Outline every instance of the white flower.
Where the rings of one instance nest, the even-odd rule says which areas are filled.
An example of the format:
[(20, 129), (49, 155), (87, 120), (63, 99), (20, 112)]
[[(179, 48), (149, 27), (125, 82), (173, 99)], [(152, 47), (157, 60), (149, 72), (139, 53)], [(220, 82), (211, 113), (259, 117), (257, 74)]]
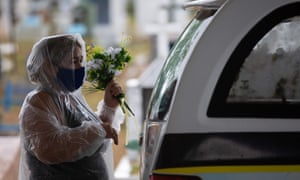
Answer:
[(100, 65), (101, 65), (103, 60), (101, 59), (95, 59), (94, 62), (95, 64)]
[(115, 48), (114, 50), (114, 54), (116, 54), (120, 53), (122, 49), (120, 48)]
[(106, 54), (111, 55), (113, 53), (114, 49), (113, 47), (110, 47), (106, 49), (105, 52)]
[(116, 48), (111, 47), (107, 48), (105, 52), (106, 54), (111, 56), (112, 59), (115, 59), (116, 54), (120, 53), (122, 49), (120, 48)]
[(86, 65), (87, 70), (93, 70), (94, 68), (94, 62), (90, 61), (88, 61)]
[(121, 71), (120, 70), (116, 70), (115, 72), (115, 76), (119, 76), (121, 73)]
[(114, 67), (110, 66), (112, 67), (109, 67), (109, 72), (110, 72), (114, 74), (116, 70), (115, 71)]
[(88, 61), (86, 66), (87, 70), (97, 70), (95, 69), (99, 68), (100, 64), (101, 66), (102, 60), (100, 59), (96, 59), (92, 61)]

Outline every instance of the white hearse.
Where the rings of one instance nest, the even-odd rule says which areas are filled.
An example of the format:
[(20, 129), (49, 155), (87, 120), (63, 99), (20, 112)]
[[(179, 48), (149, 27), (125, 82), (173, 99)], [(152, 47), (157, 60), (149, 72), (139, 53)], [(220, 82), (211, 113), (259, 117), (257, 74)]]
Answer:
[(141, 147), (141, 160), (140, 179), (145, 180), (220, 180), (300, 180), (300, 0), (202, 0), (188, 2), (183, 6), (187, 9), (197, 10), (194, 17), (178, 39), (167, 58), (154, 87), (149, 103), (143, 131), (143, 143)]

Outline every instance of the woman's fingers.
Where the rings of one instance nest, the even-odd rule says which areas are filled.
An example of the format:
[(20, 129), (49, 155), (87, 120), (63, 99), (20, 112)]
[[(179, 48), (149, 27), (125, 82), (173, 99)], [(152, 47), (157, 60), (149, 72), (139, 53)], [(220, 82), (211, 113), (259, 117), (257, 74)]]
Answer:
[(109, 106), (109, 107), (113, 107), (113, 108), (117, 107), (119, 103), (118, 101), (119, 100), (114, 97), (116, 97), (122, 93), (123, 93), (123, 91), (121, 87), (116, 81), (112, 80), (108, 85), (105, 90), (105, 94), (104, 99), (105, 104)]
[(122, 90), (118, 88), (114, 88), (116, 89), (111, 89), (110, 94), (111, 92), (112, 96), (116, 97), (122, 93)]
[(118, 145), (118, 134), (115, 129), (112, 128), (110, 124), (106, 123), (103, 123), (102, 125), (104, 128), (106, 132), (106, 138), (110, 138), (113, 139), (114, 143), (114, 144)]
[(110, 90), (109, 90), (112, 96), (116, 97), (117, 96), (122, 93), (123, 93), (121, 86), (116, 82), (113, 80), (111, 83)]
[(112, 137), (115, 145), (118, 145), (118, 135), (115, 129), (111, 128), (113, 129), (113, 137)]

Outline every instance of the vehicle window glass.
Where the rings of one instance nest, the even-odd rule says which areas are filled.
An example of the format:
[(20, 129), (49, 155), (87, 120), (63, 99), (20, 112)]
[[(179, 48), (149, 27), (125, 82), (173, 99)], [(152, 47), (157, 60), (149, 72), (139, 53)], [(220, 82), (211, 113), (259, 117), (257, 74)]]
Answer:
[(300, 38), (299, 34), (300, 30), (300, 17), (289, 18), (283, 21), (271, 29), (254, 47), (246, 59), (241, 67), (234, 83), (229, 92), (227, 102), (242, 102), (273, 103), (300, 102)]
[[(195, 44), (196, 39), (203, 30), (203, 24), (207, 24), (204, 19), (199, 19), (197, 15), (190, 23), (185, 30), (181, 35), (175, 44), (170, 53), (162, 69), (158, 79), (154, 88), (150, 99), (150, 103), (148, 112), (148, 116), (150, 116), (150, 119), (155, 119), (164, 120), (164, 118), (169, 109), (170, 104), (173, 96), (177, 81), (178, 76), (180, 71), (183, 67), (181, 65), (191, 46)], [(206, 18), (210, 17), (208, 15)]]
[(207, 111), (207, 116), (212, 117), (238, 117), (283, 118), (300, 118), (299, 108), (300, 110), (300, 38), (299, 34), (300, 26), (300, 2), (285, 5), (276, 9), (258, 21), (241, 40), (237, 45), (228, 60), (219, 78), (211, 98)]

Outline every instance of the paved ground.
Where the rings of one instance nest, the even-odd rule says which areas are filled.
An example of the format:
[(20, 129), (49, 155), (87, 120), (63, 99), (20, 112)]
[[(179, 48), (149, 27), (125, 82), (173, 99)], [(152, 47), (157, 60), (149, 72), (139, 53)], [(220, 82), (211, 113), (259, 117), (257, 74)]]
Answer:
[(132, 173), (131, 175), (132, 167), (132, 163), (130, 161), (128, 156), (126, 155), (121, 158), (121, 159), (115, 170), (115, 180), (138, 180), (139, 178), (137, 174), (133, 175)]
[(1, 165), (0, 172), (0, 180), (16, 180), (18, 175), (19, 155), (19, 137), (17, 136), (0, 136), (0, 167)]
[[(132, 158), (128, 156), (132, 156), (130, 153), (129, 155), (125, 146), (125, 133), (126, 133), (125, 129), (122, 129), (119, 135), (119, 144), (118, 146), (114, 145), (113, 147), (114, 153), (115, 175), (115, 179), (118, 180), (138, 180), (138, 176), (137, 172), (133, 172), (133, 171), (138, 171), (134, 169), (138, 168), (138, 166), (135, 162), (135, 164), (129, 159), (133, 159)], [(138, 154), (134, 154), (133, 156), (136, 156), (136, 158), (140, 158)]]

